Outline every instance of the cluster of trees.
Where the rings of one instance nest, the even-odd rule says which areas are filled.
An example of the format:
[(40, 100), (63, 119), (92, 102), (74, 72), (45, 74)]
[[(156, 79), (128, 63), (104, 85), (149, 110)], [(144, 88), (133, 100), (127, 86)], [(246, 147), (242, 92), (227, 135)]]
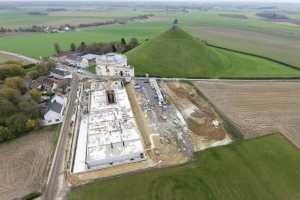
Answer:
[(30, 27), (20, 27), (13, 29), (12, 28), (0, 27), (0, 33), (16, 32), (44, 32), (45, 28), (44, 26), (38, 26), (34, 25)]
[(40, 109), (39, 104), (41, 97), (40, 92), (34, 89), (33, 90), (29, 90), (24, 79), (18, 75), (13, 77), (9, 77), (5, 79), (3, 87), (0, 90), (0, 108), (1, 112), (0, 119), (0, 142), (2, 142), (14, 138), (18, 136), (34, 129), (38, 127), (38, 120), (40, 117)]
[[(35, 64), (23, 65), (22, 63), (14, 61), (11, 61), (0, 64), (0, 80), (2, 81), (9, 77), (18, 76), (22, 77), (26, 75), (30, 77), (31, 79), (35, 79), (43, 75), (47, 75), (50, 70), (54, 68), (55, 68), (55, 63), (49, 62), (44, 62), (39, 64)], [(28, 71), (26, 74), (26, 70)]]
[[(38, 121), (40, 117), (40, 108), (39, 104), (41, 101), (41, 94), (39, 90), (31, 89), (30, 91), (26, 76), (37, 78), (42, 75), (46, 75), (56, 64), (49, 62), (45, 62), (40, 64), (34, 65), (30, 65), (22, 66), (22, 63), (12, 61), (1, 64), (0, 65), (0, 77), (2, 81), (0, 89), (0, 109), (1, 113), (0, 118), (0, 142), (2, 142), (19, 136), (38, 127)], [(28, 68), (32, 69), (26, 74), (25, 72)]]
[[(127, 43), (125, 39), (123, 37), (120, 42), (107, 42), (109, 43), (102, 42), (98, 43), (86, 44), (85, 42), (81, 42), (78, 47), (77, 47), (75, 43), (71, 43), (70, 47), (70, 51), (73, 52), (89, 53), (98, 54), (102, 54), (109, 53), (113, 52), (124, 53), (138, 46), (139, 42), (137, 38), (131, 38), (129, 42)], [(59, 54), (63, 53), (63, 52), (59, 44), (60, 43), (56, 43), (55, 42), (54, 47), (56, 53)]]
[(273, 12), (271, 12), (265, 11), (267, 12), (256, 13), (257, 16), (262, 17), (268, 19), (289, 19), (288, 16), (281, 14)]
[(67, 9), (63, 8), (47, 8), (47, 11), (50, 12), (56, 12), (63, 11), (67, 11)]
[(75, 29), (75, 27), (68, 24), (64, 24), (66, 25), (61, 25), (57, 27), (55, 26), (42, 26), (34, 25), (30, 27), (20, 27), (12, 29), (13, 28), (0, 27), (0, 33), (18, 32), (50, 32), (61, 31), (65, 31), (66, 26), (67, 27), (69, 31)]
[(144, 20), (149, 19), (149, 18), (154, 16), (153, 14), (149, 14), (147, 15), (143, 15), (135, 16), (124, 19), (118, 19), (112, 20), (101, 22), (88, 23), (80, 24), (79, 23), (78, 28), (92, 27), (95, 26), (112, 25), (113, 24), (125, 24), (129, 22), (129, 21), (140, 20)]
[(25, 75), (25, 71), (23, 67), (22, 68), (22, 64), (16, 63), (5, 63), (0, 65), (0, 80), (4, 80), (8, 77), (15, 76), (23, 76)]
[(33, 12), (28, 12), (28, 15), (35, 15), (46, 16), (49, 14), (45, 12), (31, 11)]
[(25, 69), (28, 67), (29, 68), (33, 68), (26, 74), (32, 79), (36, 79), (40, 76), (46, 75), (48, 74), (50, 70), (55, 68), (55, 63), (51, 62), (42, 62), (44, 63), (40, 63), (35, 65), (27, 65), (22, 67)]

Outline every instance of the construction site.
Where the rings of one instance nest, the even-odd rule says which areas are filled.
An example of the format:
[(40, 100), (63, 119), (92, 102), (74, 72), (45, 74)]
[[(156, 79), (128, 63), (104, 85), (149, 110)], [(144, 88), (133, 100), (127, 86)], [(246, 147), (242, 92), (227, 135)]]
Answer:
[[(70, 160), (70, 182), (76, 186), (98, 178), (105, 178), (128, 173), (133, 173), (152, 168), (172, 166), (185, 163), (193, 158), (193, 152), (216, 146), (228, 144), (232, 141), (222, 126), (222, 121), (212, 109), (196, 95), (196, 92), (192, 90), (188, 84), (179, 82), (165, 82), (150, 78), (136, 79), (126, 84), (119, 80), (94, 80), (88, 79), (81, 83), (81, 87), (78, 93), (79, 101), (76, 119), (73, 148), (73, 156)], [(197, 100), (192, 100), (191, 96)]]
[[(193, 153), (207, 148), (231, 143), (231, 139), (224, 129), (222, 120), (210, 106), (201, 97), (192, 86), (186, 83), (175, 81), (164, 81), (154, 78), (135, 78), (133, 74), (125, 74), (115, 73), (102, 79), (100, 73), (98, 79), (84, 79), (80, 81), (77, 93), (76, 110), (72, 120), (74, 127), (69, 149), (68, 166), (69, 182), (73, 185), (80, 185), (95, 179), (111, 177), (123, 174), (136, 172), (152, 168), (173, 166), (185, 163), (193, 158)], [(113, 61), (119, 59), (111, 59), (110, 66), (113, 70), (114, 65)], [(117, 61), (115, 68), (119, 66)]]
[(90, 81), (85, 84), (85, 87), (83, 93), (87, 98), (83, 98), (85, 106), (83, 112), (86, 113), (81, 120), (80, 125), (73, 173), (82, 172), (90, 169), (101, 168), (124, 163), (141, 161), (145, 159), (144, 150), (141, 140), (139, 130), (137, 127), (123, 83), (120, 81), (111, 81), (107, 82), (97, 81)]

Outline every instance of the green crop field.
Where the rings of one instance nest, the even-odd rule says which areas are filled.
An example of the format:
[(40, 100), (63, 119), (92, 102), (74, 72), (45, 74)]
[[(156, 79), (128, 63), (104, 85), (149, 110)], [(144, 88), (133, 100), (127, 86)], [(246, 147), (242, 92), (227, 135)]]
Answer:
[(212, 48), (208, 46), (179, 28), (171, 28), (171, 29), (155, 38), (151, 39), (140, 46), (127, 53), (128, 58), (128, 62), (134, 66), (137, 74), (142, 75), (147, 73), (153, 76), (174, 77), (208, 77), (212, 78), (229, 77), (288, 77), (293, 76), (300, 77), (300, 71), (259, 58)]
[(73, 190), (70, 195), (70, 200), (95, 200), (99, 198), (109, 200), (197, 200), (284, 200), (282, 199), (296, 200), (300, 198), (300, 155), (299, 150), (290, 144), (283, 136), (277, 134), (246, 141), (239, 141), (227, 146), (210, 149), (196, 154), (194, 161), (182, 166), (166, 169), (161, 169), (149, 171), (142, 173), (118, 178), (107, 181), (99, 181)]

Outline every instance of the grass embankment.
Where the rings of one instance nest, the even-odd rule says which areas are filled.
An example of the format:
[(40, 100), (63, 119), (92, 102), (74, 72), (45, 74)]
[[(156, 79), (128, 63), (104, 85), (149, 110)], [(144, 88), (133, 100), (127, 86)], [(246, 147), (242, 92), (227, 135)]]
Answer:
[(255, 57), (213, 48), (198, 40), (181, 29), (177, 27), (169, 30), (155, 38), (147, 42), (127, 53), (129, 61), (129, 63), (135, 66), (137, 74), (142, 75), (149, 73), (150, 75), (168, 77), (220, 78), (227, 77), (288, 77), (295, 76), (300, 77), (300, 71), (263, 59)]
[(300, 157), (299, 150), (290, 144), (283, 136), (277, 134), (246, 141), (239, 141), (227, 146), (210, 149), (196, 154), (196, 159), (195, 161), (179, 167), (150, 171), (140, 174), (126, 176), (107, 181), (99, 181), (79, 188), (71, 192), (70, 196), (70, 200), (89, 199), (87, 200), (102, 199), (117, 200), (121, 199), (126, 200), (131, 200), (135, 199), (144, 200), (169, 200), (179, 199), (192, 200), (219, 199), (242, 200), (248, 199), (265, 200), (277, 200), (288, 199), (295, 200), (300, 198)]

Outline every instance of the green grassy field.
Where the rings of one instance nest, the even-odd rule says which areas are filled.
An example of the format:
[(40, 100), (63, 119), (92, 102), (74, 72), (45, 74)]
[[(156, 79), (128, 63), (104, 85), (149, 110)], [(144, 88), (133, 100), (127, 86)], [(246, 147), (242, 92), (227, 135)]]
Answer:
[(296, 200), (300, 198), (300, 157), (299, 150), (294, 147), (282, 135), (272, 135), (252, 140), (244, 141), (239, 141), (227, 146), (210, 149), (196, 154), (196, 160), (185, 165), (173, 168), (154, 170), (134, 175), (130, 175), (107, 181), (99, 181), (79, 188), (72, 191), (70, 195), (70, 200), (94, 200), (98, 199), (113, 200), (210, 200), (284, 200), (282, 199)]
[(255, 31), (251, 31), (239, 29), (221, 27), (199, 26), (197, 27), (185, 27), (189, 32), (195, 36), (208, 41), (212, 44), (246, 52), (252, 53), (268, 57), (288, 63), (300, 67), (298, 60), (298, 56), (300, 49), (300, 39), (295, 39), (277, 36), (275, 35), (263, 33)]
[[(283, 37), (291, 38), (300, 39), (300, 31), (298, 26), (292, 26), (265, 21), (261, 18), (255, 16), (255, 13), (249, 12), (224, 12), (220, 11), (218, 12), (214, 11), (204, 12), (198, 12), (196, 11), (179, 17), (180, 21), (187, 26), (191, 26), (195, 27), (199, 26), (222, 27), (252, 31), (255, 31), (275, 35)], [(218, 14), (231, 13), (243, 14), (249, 17), (247, 20), (234, 18), (223, 17)]]
[[(37, 58), (40, 56), (48, 56), (54, 53), (53, 48), (53, 43), (58, 42), (64, 49), (68, 49), (71, 42), (79, 43), (83, 41), (90, 43), (104, 41), (118, 40), (122, 37), (130, 38), (131, 37), (137, 37), (141, 40), (154, 37), (169, 27), (174, 18), (178, 18), (181, 26), (195, 36), (212, 43), (226, 47), (266, 56), (292, 64), (300, 67), (298, 60), (298, 53), (300, 50), (300, 31), (299, 27), (294, 27), (282, 24), (276, 24), (264, 21), (256, 16), (254, 12), (239, 12), (211, 11), (207, 12), (193, 11), (189, 13), (175, 12), (165, 13), (167, 12), (154, 10), (148, 11), (137, 9), (137, 11), (128, 11), (128, 13), (121, 10), (92, 12), (75, 11), (70, 13), (69, 11), (64, 12), (52, 13), (53, 16), (45, 16), (55, 21), (57, 16), (65, 21), (78, 18), (87, 19), (105, 19), (105, 16), (109, 18), (120, 17), (124, 17), (137, 14), (148, 13), (152, 13), (156, 15), (156, 19), (143, 22), (136, 22), (125, 25), (114, 25), (106, 27), (100, 27), (88, 30), (82, 30), (78, 32), (54, 34), (45, 34), (39, 33), (4, 37), (0, 38), (0, 49), (16, 52)], [(15, 15), (10, 13), (5, 14), (3, 10), (0, 14), (0, 22), (3, 19), (10, 18), (7, 23), (14, 24), (23, 24), (35, 22), (31, 19), (26, 19), (21, 12)], [(224, 17), (220, 16), (219, 13), (235, 13), (245, 15), (249, 17), (247, 20)], [(49, 19), (38, 18), (40, 24)], [(13, 22), (20, 20), (22, 22)], [(27, 23), (21, 20), (27, 20)]]
[[(20, 9), (14, 9), (0, 10), (0, 22), (1, 26), (8, 28), (29, 27), (33, 25), (48, 25), (57, 26), (67, 24), (72, 24), (74, 25), (82, 23), (89, 23), (105, 21), (115, 19), (122, 19), (134, 16), (142, 15), (149, 13), (142, 11), (134, 11), (131, 9), (107, 10), (99, 10), (101, 11), (93, 10), (86, 10), (88, 11), (80, 10), (72, 10), (52, 12), (47, 12), (45, 8), (30, 8), (32, 9), (25, 8)], [(31, 15), (27, 13), (32, 11), (46, 13), (49, 15)]]
[(222, 50), (215, 49), (208, 46), (179, 28), (172, 28), (166, 32), (127, 53), (129, 63), (133, 65), (137, 74), (142, 75), (149, 73), (150, 75), (168, 77), (208, 77), (212, 78), (229, 77), (281, 77), (300, 76), (300, 71), (287, 67), (262, 59), (256, 57), (243, 55)]
[(15, 36), (4, 37), (0, 38), (0, 49), (4, 49), (8, 51), (17, 52), (29, 56), (37, 58), (47, 56), (54, 54), (54, 50), (53, 45), (56, 41), (60, 44), (63, 49), (69, 49), (71, 43), (74, 42), (79, 45), (82, 40), (89, 43), (104, 41), (119, 41), (123, 37), (127, 39), (132, 37), (136, 37), (140, 40), (143, 40), (149, 37), (156, 35), (162, 31), (167, 28), (167, 24), (162, 23), (158, 22), (153, 22), (151, 23), (131, 23), (128, 25), (115, 25), (102, 27), (95, 30), (85, 30), (76, 32), (60, 33), (36, 33), (28, 35), (27, 34)]

